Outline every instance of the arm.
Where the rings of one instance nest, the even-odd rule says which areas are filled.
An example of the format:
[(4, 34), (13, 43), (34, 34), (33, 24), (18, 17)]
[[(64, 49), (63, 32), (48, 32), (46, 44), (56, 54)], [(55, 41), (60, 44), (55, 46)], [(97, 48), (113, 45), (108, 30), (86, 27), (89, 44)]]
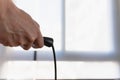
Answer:
[(43, 47), (44, 44), (42, 35), (39, 29), (39, 24), (31, 18), (31, 16), (27, 14), (27, 13), (20, 9), (16, 7), (14, 3), (13, 4), (12, 0), (0, 0), (0, 43), (4, 45), (5, 46), (9, 46), (13, 47), (16, 46), (20, 46), (24, 49), (26, 50), (30, 48), (31, 47), (35, 48), (39, 48)]

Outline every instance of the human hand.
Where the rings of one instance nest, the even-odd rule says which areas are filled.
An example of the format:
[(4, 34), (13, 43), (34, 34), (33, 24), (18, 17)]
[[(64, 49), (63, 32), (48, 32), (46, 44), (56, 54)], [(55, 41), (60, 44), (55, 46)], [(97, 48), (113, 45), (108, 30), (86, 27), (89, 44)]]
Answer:
[(35, 48), (39, 48), (43, 47), (44, 43), (42, 35), (39, 28), (39, 24), (32, 19), (30, 15), (29, 15), (25, 12), (22, 10), (18, 8), (11, 2), (10, 2), (8, 7), (4, 9), (6, 9), (5, 11), (3, 8), (4, 12), (3, 15), (1, 12), (0, 17), (0, 43), (4, 45), (5, 46), (12, 46), (10, 47), (20, 46), (24, 49), (27, 50), (32, 47)]

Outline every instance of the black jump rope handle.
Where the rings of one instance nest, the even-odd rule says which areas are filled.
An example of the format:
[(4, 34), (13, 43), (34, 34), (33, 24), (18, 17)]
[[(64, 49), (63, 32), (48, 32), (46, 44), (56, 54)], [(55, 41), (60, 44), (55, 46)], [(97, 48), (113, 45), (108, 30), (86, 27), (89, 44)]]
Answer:
[[(54, 42), (52, 38), (47, 37), (43, 37), (44, 41), (44, 45), (48, 47), (53, 47), (53, 42)], [(36, 61), (37, 59), (37, 51), (34, 51), (34, 56), (33, 60)]]
[[(54, 60), (54, 64), (55, 74), (55, 80), (57, 80), (57, 67), (56, 56), (54, 46), (53, 44), (54, 40), (52, 38), (48, 37), (43, 37), (44, 39), (44, 45), (48, 47), (52, 47)], [(38, 60), (37, 59), (37, 51), (34, 51), (34, 61)]]

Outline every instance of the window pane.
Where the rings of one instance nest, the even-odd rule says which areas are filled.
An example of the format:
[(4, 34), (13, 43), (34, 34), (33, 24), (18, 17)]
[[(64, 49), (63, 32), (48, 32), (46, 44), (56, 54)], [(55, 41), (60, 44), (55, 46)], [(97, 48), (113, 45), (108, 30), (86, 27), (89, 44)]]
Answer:
[[(33, 18), (39, 23), (41, 27), (40, 26), (43, 36), (46, 36), (54, 38), (55, 42), (54, 43), (56, 47), (57, 52), (59, 50), (61, 50), (61, 24), (62, 26), (61, 21), (61, 17), (62, 19), (61, 14), (62, 14), (61, 12), (62, 4), (61, 0), (14, 0), (15, 4), (20, 8), (24, 10), (32, 16), (32, 18)], [(23, 50), (20, 48), (14, 48), (17, 50)], [(45, 49), (43, 50), (47, 50), (48, 49), (44, 48), (41, 50)]]
[(113, 33), (112, 28), (112, 1), (110, 0), (66, 0), (65, 4), (65, 8), (66, 14), (65, 12), (66, 19), (65, 17), (66, 25), (66, 50), (69, 51), (82, 51), (89, 52), (87, 51), (94, 52), (109, 52), (113, 51), (113, 42), (112, 38)]

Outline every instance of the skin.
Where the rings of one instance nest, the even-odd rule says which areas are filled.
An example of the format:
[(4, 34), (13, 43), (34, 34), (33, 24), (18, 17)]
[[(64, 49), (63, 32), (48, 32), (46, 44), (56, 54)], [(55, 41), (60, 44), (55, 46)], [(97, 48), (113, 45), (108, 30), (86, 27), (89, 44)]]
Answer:
[(39, 28), (39, 24), (31, 18), (31, 16), (22, 10), (16, 7), (16, 5), (11, 1), (13, 0), (0, 0), (0, 43), (4, 45), (5, 46), (15, 47), (16, 46), (20, 46), (24, 49), (27, 50), (32, 47), (35, 48), (42, 48), (44, 44), (43, 38)]

